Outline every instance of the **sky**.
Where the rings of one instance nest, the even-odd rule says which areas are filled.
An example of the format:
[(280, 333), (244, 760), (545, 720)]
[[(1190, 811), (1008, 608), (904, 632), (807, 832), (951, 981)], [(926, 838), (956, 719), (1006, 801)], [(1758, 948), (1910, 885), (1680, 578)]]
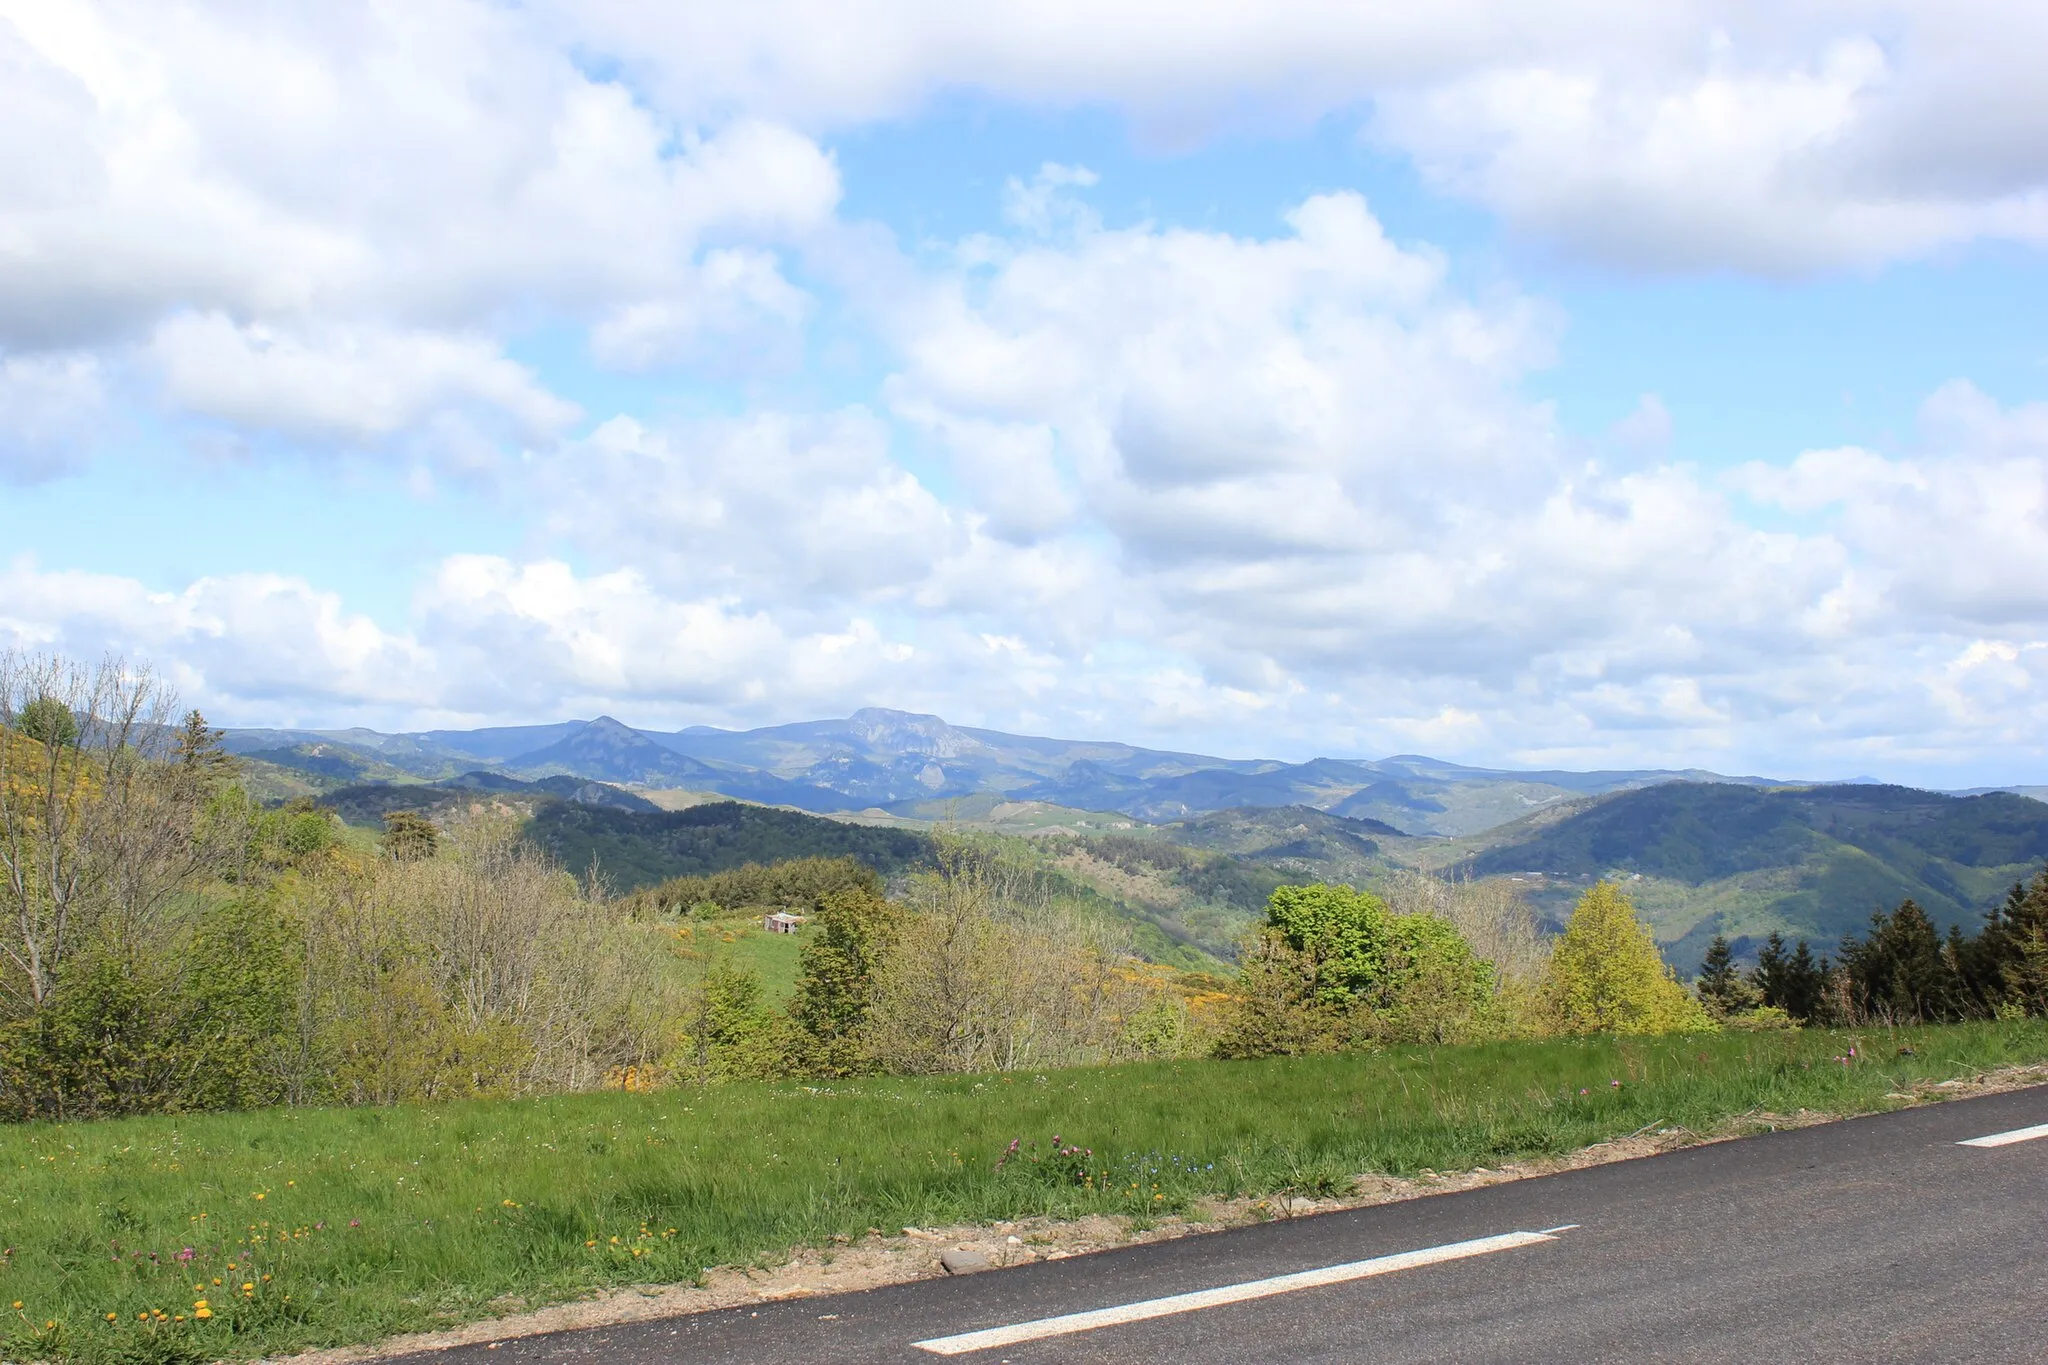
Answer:
[(0, 647), (145, 661), (218, 724), (419, 729), (610, 715), (649, 728), (762, 725), (890, 706), (991, 728), (1280, 759), (1412, 752), (1505, 766), (1669, 766), (1958, 787), (2048, 781), (2048, 8), (2013, 2), (1449, 0), (1436, 4), (842, 0), (134, 4), (0, 1)]

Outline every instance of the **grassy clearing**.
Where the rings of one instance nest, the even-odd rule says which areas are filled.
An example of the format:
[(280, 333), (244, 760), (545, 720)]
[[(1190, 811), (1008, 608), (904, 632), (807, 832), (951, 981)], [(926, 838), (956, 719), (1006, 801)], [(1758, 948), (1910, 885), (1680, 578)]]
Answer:
[(684, 980), (694, 983), (713, 962), (724, 961), (753, 970), (761, 980), (767, 1000), (779, 1006), (793, 995), (799, 974), (799, 956), (804, 943), (803, 934), (778, 934), (763, 929), (762, 912), (660, 926), (660, 932), (676, 945), (678, 968)]
[[(4, 1356), (159, 1362), (248, 1356), (429, 1328), (626, 1283), (690, 1280), (704, 1269), (868, 1229), (1107, 1211), (1147, 1217), (1209, 1195), (1342, 1190), (1361, 1171), (1452, 1170), (1563, 1151), (1655, 1124), (1707, 1130), (1750, 1110), (1879, 1111), (1905, 1086), (2048, 1057), (2048, 1024), (2032, 1022), (1880, 1031), (1541, 1042), (1238, 1063), (1161, 1063), (1035, 1075), (872, 1080), (817, 1087), (788, 1083), (394, 1109), (280, 1111), (0, 1129), (0, 1305), (21, 1300)], [(1093, 1153), (1060, 1161), (1047, 1152), (1055, 1135)], [(1019, 1158), (994, 1169), (1011, 1139), (1023, 1139)]]

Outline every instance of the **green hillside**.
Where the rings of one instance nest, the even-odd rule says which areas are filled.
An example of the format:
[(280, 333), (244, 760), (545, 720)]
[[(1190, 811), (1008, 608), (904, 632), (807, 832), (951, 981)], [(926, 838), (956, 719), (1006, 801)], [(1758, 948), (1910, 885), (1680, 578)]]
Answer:
[(1455, 866), (1458, 873), (1521, 878), (1540, 907), (1557, 916), (1593, 879), (1624, 878), (1675, 962), (1690, 967), (1713, 934), (1756, 939), (1774, 929), (1829, 945), (1861, 929), (1873, 912), (1914, 898), (1940, 926), (1972, 927), (2009, 886), (2048, 860), (2048, 804), (2004, 792), (1961, 797), (1875, 784), (1779, 789), (1714, 784), (1672, 783), (1605, 797), (1559, 817), (1553, 811), (1495, 832), (1491, 845)]
[(704, 875), (750, 863), (770, 863), (792, 858), (854, 856), (889, 876), (928, 856), (930, 839), (909, 831), (858, 825), (771, 807), (717, 801), (674, 811), (632, 812), (558, 802), (537, 807), (528, 835), (569, 869), (580, 873), (595, 863), (617, 890), (628, 891), (677, 876)]

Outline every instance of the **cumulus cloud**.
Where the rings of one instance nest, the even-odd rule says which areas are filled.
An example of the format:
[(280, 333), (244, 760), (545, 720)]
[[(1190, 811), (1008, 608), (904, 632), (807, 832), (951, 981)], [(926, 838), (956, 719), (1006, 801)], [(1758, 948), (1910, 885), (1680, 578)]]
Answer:
[(593, 76), (516, 11), (474, 0), (248, 11), (57, 0), (0, 9), (0, 348), (19, 351), (140, 349), (173, 409), (278, 434), (385, 438), (400, 427), (443, 421), (448, 406), (491, 410), (520, 432), (559, 427), (567, 410), (503, 354), (506, 339), (542, 326), (593, 328), (602, 359), (642, 365), (688, 338), (785, 330), (803, 317), (802, 294), (781, 275), (778, 249), (830, 221), (840, 188), (832, 159), (807, 137), (746, 114), (688, 123), (656, 113), (619, 82)]
[(74, 468), (92, 448), (108, 416), (105, 378), (100, 360), (87, 352), (0, 355), (0, 478), (19, 483), (38, 482)]
[(909, 113), (942, 92), (975, 88), (999, 99), (1043, 106), (1119, 105), (1154, 139), (1186, 144), (1228, 129), (1303, 128), (1321, 115), (1362, 111), (1371, 138), (1414, 159), (1436, 185), (1482, 204), (1528, 235), (1599, 262), (1653, 270), (1743, 269), (1779, 273), (1878, 263), (1982, 238), (2040, 243), (2048, 233), (2048, 99), (2034, 73), (2048, 20), (2030, 8), (1989, 0), (1929, 6), (1870, 0), (1793, 7), (1711, 0), (1645, 6), (1622, 0), (1472, 0), (1422, 7), (1364, 6), (1307, 0), (1245, 5), (1118, 0), (1086, 6), (930, 6), (899, 0), (851, 6), (818, 0), (773, 0), (738, 8), (650, 6), (598, 0), (558, 8), (562, 29), (617, 57), (670, 109), (751, 108), (823, 128)]
[(424, 331), (398, 332), (356, 328), (324, 328), (314, 337), (280, 333), (262, 324), (240, 326), (218, 313), (179, 315), (157, 326), (146, 351), (171, 401), (183, 412), (257, 430), (273, 431), (312, 440), (378, 444), (450, 413), (475, 411), (503, 420), (514, 434), (537, 440), (556, 433), (578, 418), (579, 409), (546, 391), (529, 369), (504, 357), (497, 346), (481, 338)]

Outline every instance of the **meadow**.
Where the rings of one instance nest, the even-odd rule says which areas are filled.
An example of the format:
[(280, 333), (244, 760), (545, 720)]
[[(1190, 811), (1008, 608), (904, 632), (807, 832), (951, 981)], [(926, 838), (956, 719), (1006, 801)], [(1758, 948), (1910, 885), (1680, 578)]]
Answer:
[(1885, 1110), (1910, 1086), (2048, 1058), (2048, 1024), (2037, 1020), (1862, 1031), (1799, 1030), (1625, 1039), (1600, 1037), (1258, 1060), (1157, 1062), (1057, 1072), (725, 1086), (381, 1108), (272, 1110), (0, 1127), (0, 1305), (12, 1304), (0, 1357), (152, 1363), (244, 1358), (445, 1325), (633, 1283), (690, 1281), (712, 1266), (757, 1263), (798, 1245), (910, 1226), (1108, 1211), (1149, 1219), (1209, 1196), (1339, 1192), (1362, 1172), (1449, 1171), (1556, 1153), (1656, 1125), (1710, 1132), (1745, 1114), (1812, 1109), (1844, 1114)]

